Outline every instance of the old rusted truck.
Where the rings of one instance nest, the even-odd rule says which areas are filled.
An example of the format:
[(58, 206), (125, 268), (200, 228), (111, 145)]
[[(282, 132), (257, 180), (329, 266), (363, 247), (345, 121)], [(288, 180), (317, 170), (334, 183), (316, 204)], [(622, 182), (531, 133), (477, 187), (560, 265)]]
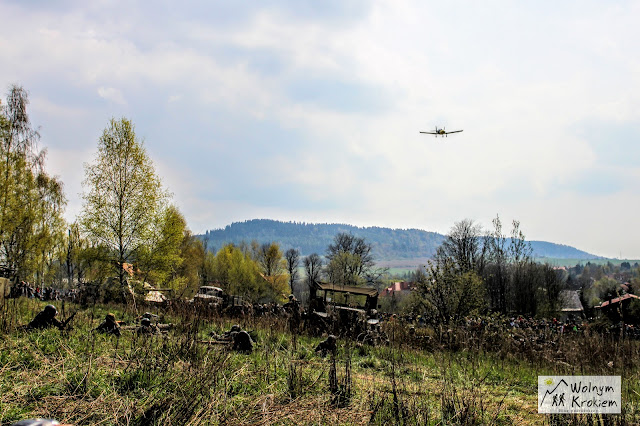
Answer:
[(371, 327), (376, 325), (379, 321), (377, 315), (378, 292), (375, 288), (350, 286), (321, 282), (314, 282), (310, 287), (310, 293), (307, 317), (307, 327), (313, 334), (320, 334), (324, 332), (341, 336), (347, 336), (355, 338), (365, 332)]

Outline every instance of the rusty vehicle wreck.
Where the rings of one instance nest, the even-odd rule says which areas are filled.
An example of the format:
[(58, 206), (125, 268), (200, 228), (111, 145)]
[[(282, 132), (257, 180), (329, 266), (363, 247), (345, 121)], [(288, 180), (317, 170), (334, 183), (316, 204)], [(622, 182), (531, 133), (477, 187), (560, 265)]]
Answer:
[(377, 327), (379, 322), (377, 310), (378, 297), (379, 293), (375, 288), (349, 286), (315, 281), (310, 286), (310, 291), (307, 317), (305, 323), (310, 333), (317, 335), (327, 333), (344, 337), (356, 338)]

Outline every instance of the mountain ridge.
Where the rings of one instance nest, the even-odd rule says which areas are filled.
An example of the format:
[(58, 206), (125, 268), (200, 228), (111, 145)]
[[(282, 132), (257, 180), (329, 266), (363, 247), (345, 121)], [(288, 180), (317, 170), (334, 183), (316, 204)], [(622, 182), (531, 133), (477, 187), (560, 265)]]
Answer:
[[(213, 229), (195, 236), (207, 241), (208, 249), (216, 251), (226, 244), (256, 241), (259, 243), (278, 242), (283, 252), (290, 248), (297, 248), (303, 257), (313, 253), (323, 255), (337, 233), (346, 232), (365, 239), (372, 244), (372, 253), (376, 262), (431, 258), (446, 236), (435, 232), (411, 228), (405, 229), (378, 227), (361, 227), (345, 224), (294, 222), (286, 222), (268, 219), (253, 219), (242, 222), (234, 222), (224, 228)], [(581, 259), (579, 260), (604, 259), (604, 257), (591, 254), (568, 245), (530, 240), (534, 258)]]

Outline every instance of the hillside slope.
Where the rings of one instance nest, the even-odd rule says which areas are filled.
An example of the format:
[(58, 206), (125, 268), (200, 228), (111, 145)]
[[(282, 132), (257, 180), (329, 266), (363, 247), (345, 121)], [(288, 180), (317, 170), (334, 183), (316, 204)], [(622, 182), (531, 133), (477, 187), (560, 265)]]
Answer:
[[(232, 223), (224, 228), (211, 230), (197, 237), (208, 240), (208, 249), (216, 251), (226, 244), (256, 241), (262, 243), (273, 241), (279, 243), (283, 251), (292, 248), (297, 248), (303, 257), (314, 252), (323, 255), (337, 233), (346, 232), (365, 239), (372, 244), (374, 258), (378, 261), (388, 261), (430, 258), (446, 236), (441, 234), (417, 229), (394, 229), (379, 227), (360, 227), (344, 224), (318, 224), (291, 222), (284, 222), (265, 219), (255, 219), (250, 221)], [(540, 258), (583, 259), (595, 259), (599, 257), (569, 246), (541, 241), (531, 241), (534, 257)]]

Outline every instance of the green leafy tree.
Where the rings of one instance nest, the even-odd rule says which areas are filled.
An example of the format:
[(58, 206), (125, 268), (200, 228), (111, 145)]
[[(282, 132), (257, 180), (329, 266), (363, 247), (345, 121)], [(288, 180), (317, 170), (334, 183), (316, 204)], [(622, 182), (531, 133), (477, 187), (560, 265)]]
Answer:
[(605, 276), (594, 282), (585, 292), (585, 299), (590, 306), (595, 306), (605, 301), (613, 299), (622, 295), (622, 289), (619, 282), (612, 278)]
[(275, 242), (260, 244), (257, 253), (257, 260), (265, 279), (267, 280), (277, 293), (282, 293), (284, 295), (289, 293), (293, 290), (288, 285), (289, 281), (289, 277), (286, 270), (286, 263), (279, 245)]
[(333, 255), (326, 267), (326, 271), (331, 282), (336, 284), (352, 286), (356, 286), (364, 284), (364, 278), (356, 272), (359, 268), (361, 261), (360, 257), (354, 253), (346, 252), (339, 252)]
[(272, 300), (283, 300), (286, 290), (286, 279), (283, 287), (279, 281), (273, 282), (268, 280), (262, 273), (261, 267), (257, 261), (253, 258), (250, 252), (232, 244), (228, 244), (218, 251), (213, 261), (213, 278), (221, 283), (225, 291), (229, 294), (242, 296), (253, 302)]
[(482, 280), (474, 271), (461, 273), (452, 257), (441, 257), (429, 263), (426, 273), (418, 275), (419, 279), (417, 286), (423, 308), (439, 323), (456, 322), (468, 315), (482, 311), (486, 306), (486, 289)]
[(185, 236), (188, 231), (186, 221), (183, 216), (175, 206), (171, 205), (160, 212), (159, 216), (151, 228), (151, 237), (149, 243), (138, 250), (137, 255), (137, 265), (142, 275), (143, 281), (148, 281), (153, 284), (166, 286), (171, 281), (177, 279), (177, 271), (183, 260), (181, 250), (181, 245)]
[(178, 291), (180, 296), (195, 293), (202, 281), (203, 265), (206, 260), (206, 254), (203, 243), (188, 230), (186, 230), (183, 236), (180, 246), (180, 256), (182, 260), (176, 272), (176, 276), (180, 279), (179, 287), (177, 284), (173, 286)]
[(22, 87), (13, 85), (10, 89), (7, 98), (7, 103), (0, 109), (0, 265), (15, 279), (34, 279), (40, 282), (51, 279), (51, 273), (61, 253), (65, 225), (62, 215), (66, 201), (64, 195), (62, 182), (46, 173), (44, 166), (46, 154), (45, 150), (38, 151), (39, 133), (32, 128), (27, 110), (29, 102), (27, 92)]
[(36, 201), (34, 205), (34, 221), (32, 229), (32, 236), (35, 240), (32, 249), (31, 255), (36, 282), (45, 283), (51, 283), (58, 275), (59, 267), (63, 262), (65, 251), (65, 233), (66, 223), (62, 216), (66, 200), (64, 195), (62, 182), (56, 178), (41, 172), (36, 177)]
[(157, 237), (147, 258), (150, 262), (148, 269), (153, 276), (152, 282), (163, 287), (173, 289), (179, 296), (188, 293), (195, 293), (201, 282), (202, 265), (205, 260), (204, 246), (201, 241), (194, 236), (188, 228), (184, 217), (175, 206), (169, 206), (164, 210), (156, 232)]
[(262, 271), (265, 276), (274, 276), (283, 273), (285, 268), (284, 264), (282, 251), (276, 242), (260, 244), (257, 255), (257, 260), (261, 267)]
[(213, 252), (207, 249), (205, 239), (205, 244), (203, 248), (204, 252), (204, 256), (201, 262), (200, 268), (201, 284), (199, 285), (210, 285), (214, 279), (215, 259), (216, 253)]
[(66, 260), (65, 264), (66, 268), (66, 273), (69, 283), (73, 284), (74, 282), (83, 283), (86, 275), (90, 269), (91, 265), (91, 260), (98, 257), (94, 254), (89, 254), (90, 244), (81, 232), (79, 224), (76, 221), (70, 225), (66, 238), (67, 245)]
[(154, 223), (169, 196), (163, 189), (159, 178), (156, 174), (153, 164), (141, 142), (136, 136), (133, 124), (127, 118), (118, 120), (112, 119), (100, 138), (98, 144), (98, 153), (93, 163), (85, 164), (84, 203), (80, 221), (86, 234), (99, 245), (106, 247), (109, 252), (109, 261), (118, 277), (121, 288), (125, 286), (125, 275), (124, 264), (135, 261), (137, 254), (153, 243), (153, 231)]

